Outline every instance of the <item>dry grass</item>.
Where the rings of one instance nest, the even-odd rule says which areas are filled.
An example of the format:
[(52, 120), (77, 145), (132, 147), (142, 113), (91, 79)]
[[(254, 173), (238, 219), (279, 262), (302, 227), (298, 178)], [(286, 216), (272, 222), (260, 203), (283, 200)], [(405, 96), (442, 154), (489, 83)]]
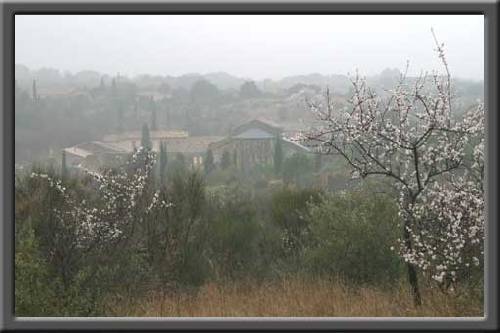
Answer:
[(480, 300), (476, 297), (445, 295), (436, 290), (424, 290), (423, 295), (423, 305), (417, 308), (413, 305), (411, 296), (403, 286), (395, 287), (393, 291), (384, 291), (380, 289), (363, 287), (352, 289), (339, 282), (334, 283), (326, 280), (308, 280), (292, 278), (284, 280), (257, 284), (245, 282), (222, 284), (208, 283), (194, 293), (180, 292), (167, 296), (156, 293), (152, 293), (140, 299), (130, 299), (116, 298), (109, 303), (109, 316), (183, 317), (380, 317), (421, 317), (456, 317), (483, 316), (483, 306)]

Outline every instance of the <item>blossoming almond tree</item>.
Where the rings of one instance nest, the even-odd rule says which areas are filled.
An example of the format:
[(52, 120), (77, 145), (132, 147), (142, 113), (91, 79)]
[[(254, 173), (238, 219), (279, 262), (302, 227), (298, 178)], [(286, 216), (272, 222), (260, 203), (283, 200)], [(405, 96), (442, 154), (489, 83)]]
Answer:
[(76, 246), (81, 249), (89, 249), (122, 241), (126, 241), (132, 233), (137, 221), (141, 220), (152, 210), (160, 206), (168, 206), (164, 200), (160, 200), (157, 191), (151, 196), (145, 196), (145, 189), (150, 179), (155, 161), (155, 153), (140, 147), (128, 162), (117, 170), (111, 169), (106, 169), (101, 172), (85, 171), (93, 179), (98, 199), (91, 202), (84, 200), (78, 201), (73, 193), (69, 192), (61, 181), (46, 174), (32, 173), (31, 178), (45, 179), (49, 187), (61, 197), (64, 204), (53, 209), (56, 219), (63, 225), (73, 224), (75, 232)]
[(473, 266), (480, 266), (484, 258), (483, 242), (484, 238), (484, 190), (483, 186), (484, 170), (484, 139), (480, 139), (473, 149), (473, 159), (462, 175), (452, 175), (445, 181), (434, 181), (432, 186), (427, 186), (413, 206), (409, 207), (411, 215), (415, 217), (416, 223), (408, 227), (408, 231), (412, 238), (413, 248), (407, 248), (402, 241), (400, 245), (402, 257), (407, 261), (417, 266), (435, 280), (443, 291), (453, 288), (461, 276), (467, 276)]
[[(366, 80), (357, 74), (352, 80), (353, 94), (349, 108), (336, 109), (327, 90), (326, 101), (311, 102), (311, 109), (317, 117), (319, 124), (301, 135), (301, 139), (312, 143), (321, 153), (341, 155), (351, 166), (355, 176), (364, 177), (378, 175), (392, 180), (400, 195), (399, 205), (403, 232), (400, 249), (402, 256), (407, 264), (409, 281), (414, 297), (415, 304), (421, 304), (417, 268), (426, 269), (430, 268), (436, 281), (457, 273), (458, 266), (467, 264), (467, 260), (460, 259), (464, 249), (475, 242), (482, 244), (483, 216), (482, 173), (462, 171), (466, 164), (466, 150), (473, 136), (481, 137), (484, 126), (482, 104), (459, 118), (452, 113), (452, 94), (451, 79), (442, 44), (436, 42), (438, 55), (445, 70), (445, 74), (422, 75), (411, 83), (405, 72), (394, 89), (381, 96), (367, 85)], [(479, 169), (482, 162), (482, 143), (475, 147), (477, 163), (472, 169)], [(445, 180), (453, 175), (456, 181), (451, 183)], [(477, 177), (472, 180), (473, 173)]]

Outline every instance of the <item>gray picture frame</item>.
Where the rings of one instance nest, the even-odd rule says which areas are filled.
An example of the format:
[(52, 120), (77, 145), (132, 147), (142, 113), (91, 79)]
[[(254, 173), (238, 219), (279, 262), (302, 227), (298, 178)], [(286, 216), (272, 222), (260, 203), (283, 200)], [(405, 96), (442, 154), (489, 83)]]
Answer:
[[(140, 331), (155, 330), (322, 330), (425, 330), (480, 331), (495, 330), (498, 326), (498, 268), (497, 264), (498, 246), (498, 208), (496, 204), (498, 187), (498, 165), (496, 144), (498, 140), (498, 35), (498, 1), (339, 1), (280, 1), (266, 2), (262, 1), (244, 2), (216, 1), (149, 1), (145, 2), (110, 1), (102, 2), (91, 1), (81, 2), (6, 1), (0, 4), (2, 21), (1, 28), (2, 61), (0, 98), (3, 104), (1, 120), (1, 154), (0, 209), (2, 213), (0, 259), (2, 269), (0, 277), (0, 327), (1, 331), (22, 330), (136, 330)], [(13, 272), (14, 254), (14, 97), (14, 15), (45, 14), (183, 14), (195, 14), (317, 14), (461, 14), (481, 14), (485, 16), (485, 108), (487, 112), (487, 156), (486, 189), (487, 218), (485, 248), (485, 317), (476, 318), (387, 318), (383, 317), (327, 318), (138, 318), (57, 318), (19, 318), (14, 316), (14, 276)]]

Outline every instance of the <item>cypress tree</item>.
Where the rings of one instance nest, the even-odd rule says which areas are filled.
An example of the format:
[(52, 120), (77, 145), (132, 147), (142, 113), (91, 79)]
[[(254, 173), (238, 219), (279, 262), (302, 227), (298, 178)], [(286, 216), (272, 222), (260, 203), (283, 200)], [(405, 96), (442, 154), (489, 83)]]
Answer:
[(185, 170), (187, 166), (186, 164), (186, 160), (184, 154), (180, 152), (179, 151), (176, 155), (175, 162), (176, 160), (177, 167), (180, 171), (184, 171)]
[(152, 142), (149, 129), (147, 124), (144, 124), (142, 128), (141, 146), (148, 150), (151, 150), (152, 148)]
[(237, 167), (237, 152), (236, 148), (233, 152), (233, 163), (234, 167)]
[(228, 151), (224, 151), (222, 155), (221, 162), (221, 168), (225, 170), (226, 169), (230, 167), (231, 163), (231, 159), (230, 154)]
[(282, 141), (280, 135), (277, 135), (275, 143), (274, 156), (274, 169), (276, 174), (280, 174), (282, 169), (283, 159)]
[(117, 112), (117, 130), (120, 134), (123, 130), (124, 126), (124, 121), (123, 110), (120, 102), (118, 105)]
[(37, 87), (36, 81), (34, 78), (32, 85), (32, 97), (34, 103), (35, 101), (35, 104), (38, 100)]
[(156, 131), (157, 129), (157, 124), (156, 109), (156, 105), (154, 101), (152, 99), (151, 117), (151, 130)]
[(101, 77), (100, 82), (99, 90), (102, 92), (104, 92), (106, 89), (104, 79), (104, 77)]
[(165, 172), (167, 164), (167, 151), (166, 144), (163, 140), (160, 143), (160, 152), (159, 156), (160, 168), (159, 173), (160, 171), (160, 185), (163, 185), (165, 182)]
[(213, 153), (211, 149), (208, 149), (206, 155), (205, 162), (204, 164), (205, 174), (209, 174), (214, 168), (214, 160)]
[(64, 150), (62, 150), (62, 154), (61, 169), (61, 178), (64, 179), (66, 178), (67, 174), (66, 158), (66, 154)]
[(137, 121), (138, 117), (138, 103), (136, 99), (134, 99), (133, 109), (134, 119), (135, 120)]
[(116, 80), (114, 77), (111, 82), (111, 92), (113, 97), (115, 97), (117, 92), (117, 87)]

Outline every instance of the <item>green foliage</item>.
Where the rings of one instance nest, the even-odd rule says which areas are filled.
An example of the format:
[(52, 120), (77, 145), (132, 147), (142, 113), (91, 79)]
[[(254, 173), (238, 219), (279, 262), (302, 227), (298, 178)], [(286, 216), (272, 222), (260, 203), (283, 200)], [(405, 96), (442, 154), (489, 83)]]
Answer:
[(167, 175), (169, 179), (171, 179), (176, 176), (185, 174), (187, 171), (187, 165), (186, 160), (184, 154), (180, 153), (176, 153), (174, 159), (170, 160), (169, 159), (167, 170)]
[(149, 129), (147, 124), (144, 124), (142, 128), (141, 145), (143, 147), (147, 149), (147, 150), (151, 150), (152, 148), (152, 142)]
[(273, 160), (274, 164), (275, 174), (279, 175), (282, 171), (283, 157), (282, 138), (278, 135), (275, 140), (274, 151)]
[(67, 177), (67, 173), (66, 156), (66, 152), (63, 150), (61, 154), (61, 178), (64, 179)]
[(224, 171), (225, 170), (230, 167), (232, 163), (231, 161), (231, 157), (229, 151), (224, 150), (221, 159), (221, 167)]
[(284, 188), (273, 193), (271, 200), (271, 216), (273, 223), (279, 227), (282, 231), (282, 236), (283, 248), (287, 253), (296, 254), (303, 249), (307, 240), (309, 222), (306, 217), (308, 207), (308, 203), (317, 203), (320, 199), (322, 193), (316, 190), (308, 189), (300, 190), (302, 189)]
[(216, 86), (209, 82), (205, 80), (200, 80), (195, 82), (192, 87), (190, 93), (191, 100), (193, 104), (200, 105), (212, 105), (218, 101), (220, 97), (220, 91)]
[(214, 277), (219, 278), (232, 278), (236, 279), (259, 278), (274, 276), (276, 272), (276, 265), (281, 259), (279, 255), (281, 248), (280, 240), (281, 234), (281, 229), (270, 221), (271, 206), (271, 193), (266, 189), (255, 191), (249, 184), (235, 182), (229, 185), (214, 186), (207, 189), (208, 200), (209, 232), (209, 240), (208, 244), (211, 250), (209, 257), (214, 267)]
[(369, 193), (366, 189), (354, 192), (325, 195), (320, 203), (310, 204), (308, 218), (312, 239), (311, 244), (306, 251), (306, 264), (311, 271), (321, 274), (336, 275), (344, 276), (348, 281), (363, 283), (394, 282), (399, 278), (401, 265), (396, 252), (391, 251), (391, 246), (395, 246), (399, 233), (397, 207), (394, 201), (383, 194)]
[(222, 185), (210, 190), (208, 199), (210, 208), (208, 212), (209, 218), (208, 243), (210, 263), (212, 268), (214, 279), (236, 279), (250, 276), (259, 277), (268, 273), (269, 263), (269, 257), (273, 252), (269, 244), (276, 243), (277, 238), (268, 243), (266, 226), (258, 223), (258, 205), (244, 187), (236, 184), (230, 186)]
[[(79, 222), (68, 218), (62, 221), (56, 219), (51, 210), (64, 208), (65, 200), (38, 178), (20, 174), (16, 180), (16, 314), (21, 315), (102, 315), (105, 311), (102, 303), (110, 296), (140, 296), (151, 291), (169, 292), (179, 288), (193, 288), (212, 280), (224, 281), (281, 277), (292, 272), (312, 276), (343, 276), (349, 283), (385, 285), (395, 282), (400, 276), (402, 266), (396, 253), (390, 250), (399, 234), (397, 223), (397, 207), (388, 195), (379, 192), (389, 190), (386, 184), (373, 181), (360, 188), (341, 193), (325, 193), (314, 189), (280, 184), (270, 185), (274, 173), (273, 165), (256, 167), (246, 174), (232, 167), (215, 169), (206, 179), (209, 185), (205, 185), (205, 175), (185, 169), (170, 175), (164, 187), (146, 186), (144, 197), (158, 195), (158, 199), (170, 204), (156, 206), (146, 215), (145, 200), (139, 201), (133, 219), (133, 226), (121, 242), (110, 244), (98, 244), (85, 250), (78, 246), (76, 228)], [(88, 179), (67, 178), (63, 183), (71, 195), (82, 200), (99, 200)], [(57, 177), (57, 171), (35, 170)], [(483, 287), (471, 284), (470, 289), (476, 293)], [(165, 147), (163, 143), (160, 147), (160, 159)], [(183, 159), (181, 155), (170, 163)]]
[(160, 184), (162, 187), (165, 183), (165, 174), (167, 166), (168, 160), (166, 142), (161, 141), (163, 142), (160, 142), (159, 163)]
[(117, 111), (117, 122), (116, 129), (118, 133), (119, 133), (123, 132), (124, 128), (124, 113), (123, 108), (120, 102), (118, 102)]
[(37, 87), (36, 80), (33, 80), (32, 87), (32, 99), (34, 103), (35, 101), (35, 104), (38, 100), (39, 99), (37, 91)]
[[(77, 221), (73, 220), (68, 216), (64, 221), (57, 218), (54, 209), (64, 210), (65, 201), (60, 192), (55, 190), (43, 179), (27, 177), (16, 183), (16, 258), (15, 263), (16, 285), (16, 310), (16, 314), (27, 316), (38, 316), (42, 315), (53, 316), (86, 316), (101, 313), (101, 304), (103, 292), (108, 286), (104, 281), (113, 281), (113, 277), (107, 276), (101, 279), (95, 277), (103, 277), (105, 271), (118, 261), (110, 260), (109, 265), (98, 265), (106, 258), (99, 249), (84, 249), (78, 246), (77, 233)], [(81, 197), (85, 196), (76, 182), (67, 182), (61, 185)], [(48, 171), (50, 177), (57, 177), (53, 171)]]
[(141, 136), (141, 146), (147, 149), (148, 150), (152, 149), (152, 142), (148, 125), (147, 124), (143, 124)]
[(206, 208), (205, 185), (203, 178), (198, 172), (190, 172), (184, 175), (180, 174), (176, 174), (173, 179), (169, 191), (169, 201), (173, 205), (169, 211), (169, 238), (173, 242), (169, 245), (175, 256), (172, 260), (175, 264), (169, 268), (173, 271), (174, 279), (180, 284), (190, 284), (199, 285), (204, 281), (208, 274), (208, 264), (204, 256), (206, 236), (206, 221), (203, 214)]
[(254, 81), (248, 81), (244, 83), (243, 83), (240, 88), (240, 97), (244, 99), (260, 97), (262, 93), (257, 87)]
[(215, 169), (214, 158), (213, 153), (211, 149), (208, 149), (206, 155), (204, 163), (204, 166), (205, 174), (209, 174), (211, 171)]
[[(310, 158), (302, 153), (286, 157), (282, 140), (278, 135), (274, 147), (274, 163), (247, 168), (243, 165), (237, 166), (237, 150), (223, 151), (219, 168), (214, 168), (212, 152), (207, 152), (205, 175), (192, 173), (183, 154), (168, 156), (164, 141), (160, 146), (158, 167), (161, 187), (146, 185), (144, 196), (150, 199), (158, 189), (159, 198), (172, 205), (156, 207), (147, 215), (145, 200), (140, 201), (133, 215), (130, 229), (123, 241), (111, 244), (101, 242), (82, 249), (79, 243), (77, 229), (81, 221), (69, 215), (59, 220), (53, 209), (65, 210), (67, 204), (64, 197), (41, 180), (29, 177), (28, 167), (16, 174), (15, 187), (15, 311), (18, 316), (84, 316), (105, 314), (102, 303), (110, 295), (143, 295), (160, 287), (167, 292), (175, 288), (193, 287), (213, 279), (236, 279), (268, 277), (296, 271), (310, 275), (343, 275), (349, 282), (381, 284), (394, 282), (399, 276), (401, 265), (396, 254), (389, 250), (399, 233), (395, 205), (386, 195), (372, 193), (388, 189), (385, 183), (363, 181), (363, 188), (355, 182), (347, 182), (350, 167), (343, 159), (327, 155)], [(42, 74), (38, 81), (26, 80), (15, 86), (16, 160), (21, 161), (44, 157), (43, 168), (32, 170), (61, 180), (75, 202), (100, 202), (93, 181), (67, 170), (66, 156), (45, 158), (48, 152), (104, 136), (112, 129), (136, 129), (144, 121), (141, 144), (152, 150), (151, 130), (156, 130), (160, 119), (166, 119), (170, 128), (185, 128), (193, 135), (221, 135), (253, 110), (272, 109), (270, 117), (293, 118), (298, 113), (286, 107), (276, 107), (276, 98), (248, 100), (263, 96), (254, 83), (248, 82), (241, 86), (240, 95), (220, 90), (208, 81), (171, 82), (173, 88), (155, 78), (143, 86), (139, 80), (97, 76), (93, 88), (73, 87), (82, 94), (39, 95), (39, 84), (49, 91), (68, 82), (49, 82)], [(463, 284), (475, 295), (482, 298), (484, 266), (480, 265), (463, 277)], [(466, 110), (482, 92), (482, 83), (457, 82), (457, 89), (468, 95), (460, 102)], [(137, 94), (156, 90), (169, 96), (158, 102)], [(350, 192), (324, 194), (310, 188), (314, 185), (332, 191), (348, 187)], [(299, 84), (289, 89), (290, 94), (317, 87)], [(472, 144), (464, 159), (472, 158)]]
[(38, 253), (38, 244), (33, 229), (28, 221), (16, 224), (15, 271), (15, 312), (17, 316), (44, 316), (53, 314), (55, 294), (53, 282), (51, 280), (47, 263)]
[(157, 124), (157, 113), (156, 115), (157, 109), (156, 104), (153, 98), (151, 98), (151, 130), (155, 131), (158, 129)]
[(210, 173), (206, 178), (207, 184), (212, 185), (229, 184), (242, 181), (240, 177), (241, 173), (240, 171), (233, 167), (226, 168), (228, 169), (217, 168)]

